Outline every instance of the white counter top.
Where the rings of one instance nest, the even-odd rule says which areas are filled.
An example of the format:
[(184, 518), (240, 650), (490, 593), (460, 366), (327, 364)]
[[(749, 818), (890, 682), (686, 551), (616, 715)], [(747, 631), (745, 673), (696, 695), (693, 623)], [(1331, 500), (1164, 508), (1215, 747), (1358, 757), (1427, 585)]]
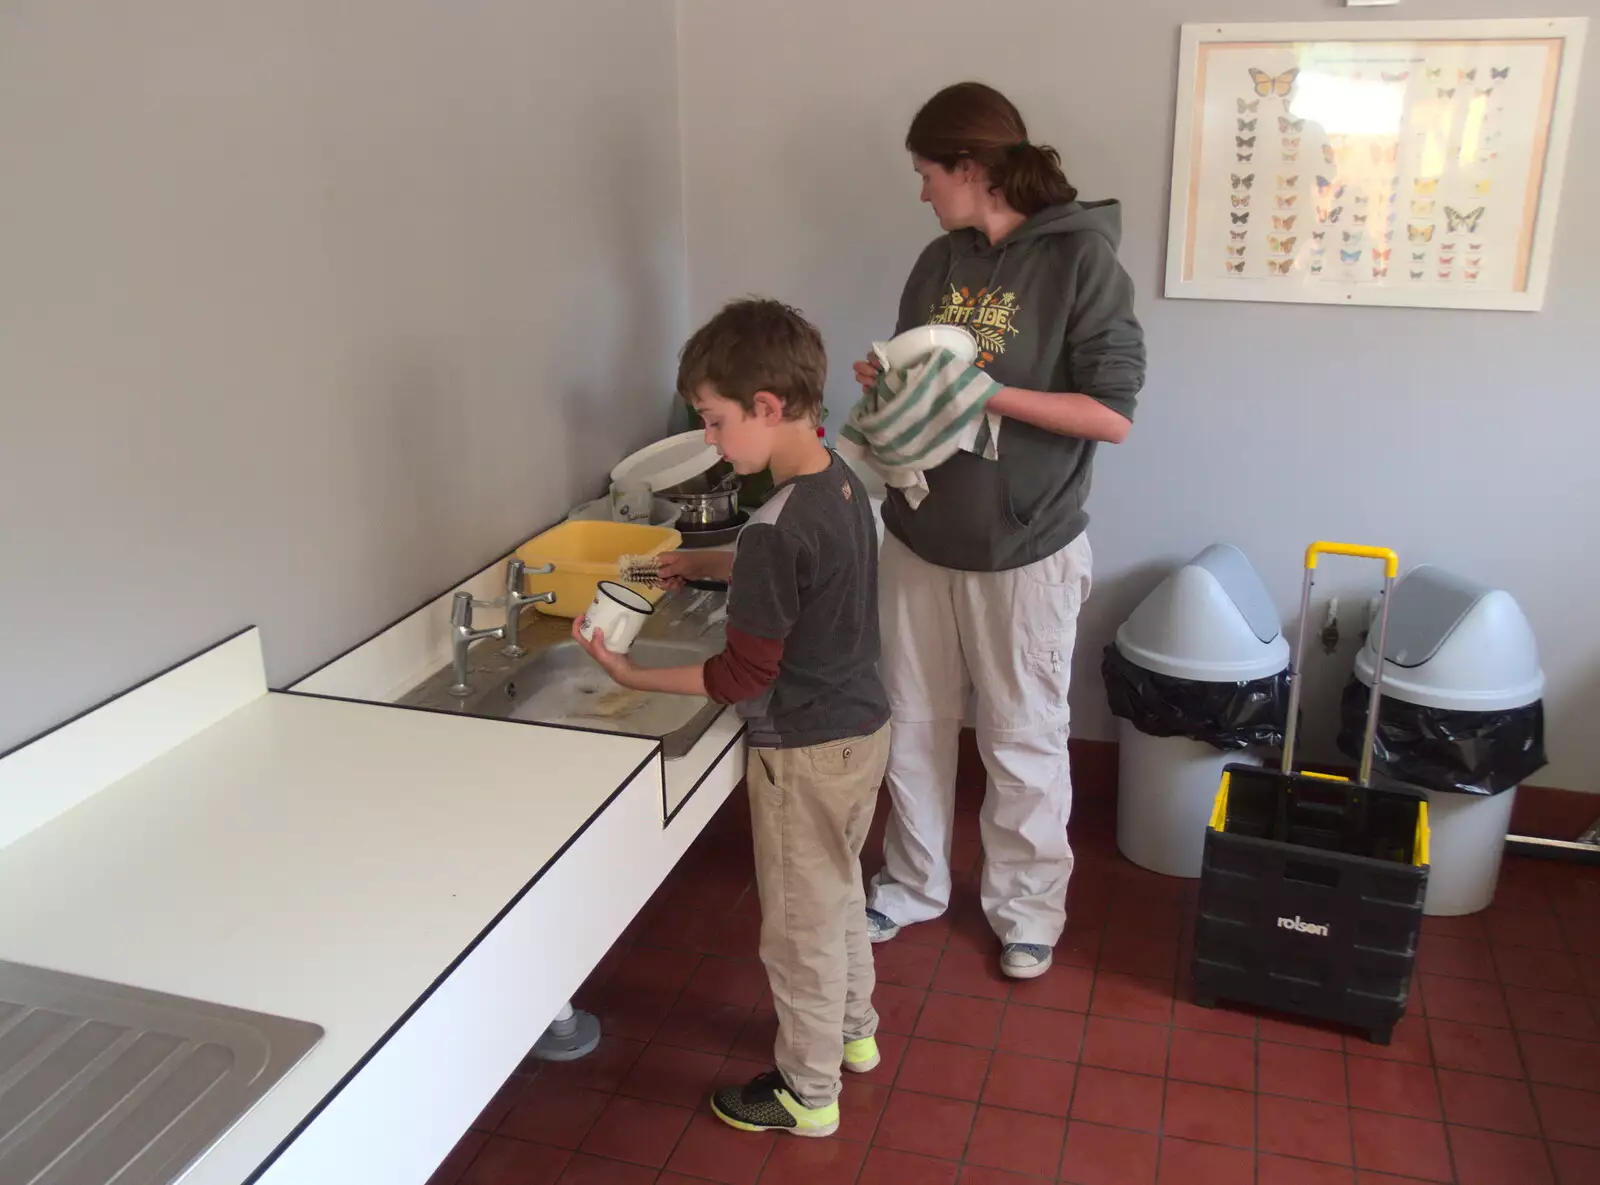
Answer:
[(661, 767), (654, 742), (273, 693), (259, 698), (0, 851), (0, 958), (319, 1023), (327, 1030), (322, 1042), (201, 1160), (185, 1185), (238, 1185), (415, 1003), (619, 789), (641, 776), (659, 786)]

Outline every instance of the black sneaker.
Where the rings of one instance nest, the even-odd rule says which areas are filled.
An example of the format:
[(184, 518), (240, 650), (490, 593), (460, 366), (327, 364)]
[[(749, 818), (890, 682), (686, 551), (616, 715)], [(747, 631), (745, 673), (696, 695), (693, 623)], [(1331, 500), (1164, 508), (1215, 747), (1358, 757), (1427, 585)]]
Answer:
[(803, 1137), (826, 1137), (836, 1132), (839, 1124), (839, 1109), (837, 1101), (820, 1108), (808, 1108), (799, 1102), (787, 1085), (780, 1072), (774, 1070), (758, 1076), (746, 1085), (725, 1088), (716, 1092), (711, 1101), (712, 1110), (719, 1119), (736, 1129), (753, 1132), (776, 1130)]

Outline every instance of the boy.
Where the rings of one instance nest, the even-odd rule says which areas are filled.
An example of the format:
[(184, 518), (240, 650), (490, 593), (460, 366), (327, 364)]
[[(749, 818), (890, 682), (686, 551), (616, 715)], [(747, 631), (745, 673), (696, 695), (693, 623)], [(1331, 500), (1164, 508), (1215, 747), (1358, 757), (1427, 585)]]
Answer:
[(875, 523), (859, 479), (817, 437), (827, 362), (821, 336), (797, 311), (767, 299), (732, 302), (689, 339), (681, 353), (678, 387), (705, 421), (706, 438), (741, 475), (772, 471), (775, 490), (740, 533), (736, 552), (678, 552), (663, 558), (662, 573), (670, 579), (729, 579), (727, 649), (700, 666), (644, 670), (605, 649), (600, 630), (584, 646), (619, 684), (634, 689), (704, 696), (737, 706), (747, 725), (747, 770), (762, 921), (760, 953), (768, 974), (779, 1022), (775, 1070), (713, 1096), (716, 1116), (741, 1130), (828, 1136), (838, 1128), (841, 1067), (863, 1073), (878, 1065), (873, 967), (859, 860), (887, 763), (889, 706), (876, 669), (879, 652)]

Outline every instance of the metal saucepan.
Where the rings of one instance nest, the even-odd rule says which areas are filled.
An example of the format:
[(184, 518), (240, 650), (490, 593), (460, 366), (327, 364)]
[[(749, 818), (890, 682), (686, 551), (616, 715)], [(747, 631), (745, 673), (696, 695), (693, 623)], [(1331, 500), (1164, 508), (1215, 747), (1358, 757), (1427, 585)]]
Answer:
[(703, 477), (657, 492), (657, 496), (672, 502), (681, 509), (674, 526), (681, 531), (709, 531), (733, 525), (739, 515), (738, 502), (741, 484), (736, 473), (730, 472), (714, 483)]

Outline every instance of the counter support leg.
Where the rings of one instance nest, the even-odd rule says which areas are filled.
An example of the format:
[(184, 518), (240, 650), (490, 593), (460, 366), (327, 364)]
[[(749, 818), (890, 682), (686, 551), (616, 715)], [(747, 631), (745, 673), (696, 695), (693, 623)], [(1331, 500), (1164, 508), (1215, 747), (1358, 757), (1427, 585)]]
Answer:
[(565, 1004), (531, 1051), (532, 1055), (539, 1060), (561, 1062), (578, 1060), (593, 1051), (598, 1045), (601, 1034), (598, 1019), (592, 1014), (574, 1009), (569, 1001)]

